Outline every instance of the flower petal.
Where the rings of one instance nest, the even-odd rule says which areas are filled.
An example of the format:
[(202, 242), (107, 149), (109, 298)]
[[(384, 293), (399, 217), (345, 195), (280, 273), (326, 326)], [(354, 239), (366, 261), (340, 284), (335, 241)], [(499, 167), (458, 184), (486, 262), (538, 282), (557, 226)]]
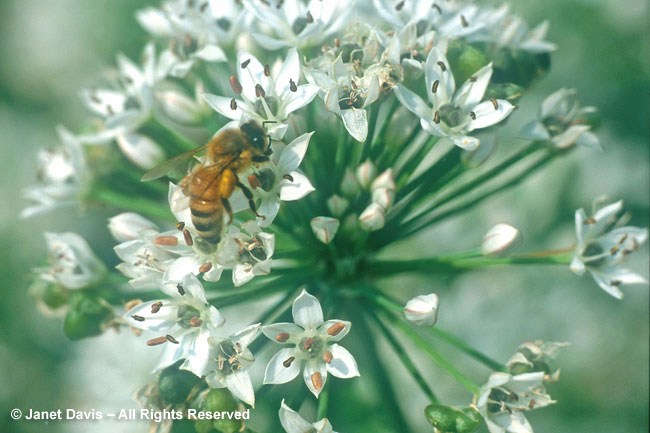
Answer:
[(311, 329), (316, 330), (323, 322), (323, 314), (321, 306), (318, 299), (303, 289), (300, 295), (294, 300), (292, 308), (292, 313), (295, 323), (307, 330)]
[(498, 99), (500, 100), (496, 100), (497, 108), (495, 108), (493, 101), (486, 101), (475, 106), (473, 110), (475, 118), (470, 121), (467, 131), (472, 131), (475, 129), (484, 128), (498, 123), (504, 119), (511, 113), (514, 108), (512, 104), (505, 100)]
[(282, 322), (278, 323), (264, 326), (261, 329), (264, 335), (268, 338), (274, 341), (278, 342), (277, 337), (279, 334), (286, 333), (290, 335), (290, 339), (285, 342), (291, 342), (292, 336), (297, 336), (302, 335), (303, 329), (293, 323)]
[(300, 372), (300, 361), (295, 360), (286, 368), (284, 364), (287, 360), (295, 355), (295, 348), (283, 348), (274, 355), (268, 363), (265, 371), (264, 384), (279, 384), (286, 383), (294, 379)]
[[(320, 360), (315, 360), (317, 361), (306, 362), (303, 372), (303, 378), (308, 388), (317, 399), (320, 393), (324, 387), (326, 383), (327, 379), (327, 372), (328, 370), (324, 361)], [(320, 375), (320, 383), (316, 382), (318, 375)], [(316, 388), (315, 382), (319, 384), (319, 388)]]
[(300, 60), (298, 52), (294, 47), (289, 50), (276, 79), (275, 85), (276, 95), (282, 95), (290, 91), (290, 80), (292, 80), (296, 83), (298, 83), (300, 76)]
[(237, 106), (235, 110), (232, 109), (231, 106), (232, 99), (216, 95), (206, 93), (202, 95), (204, 99), (208, 105), (220, 114), (230, 119), (235, 120), (240, 120), (243, 114), (242, 106), (244, 105), (244, 102), (240, 100), (236, 100)]
[(341, 110), (341, 114), (345, 128), (356, 141), (363, 142), (366, 140), (368, 132), (367, 112), (363, 109), (349, 108), (350, 109)]
[(332, 344), (329, 349), (332, 354), (332, 361), (326, 365), (327, 371), (336, 377), (345, 379), (355, 377), (360, 375), (355, 358), (353, 356), (347, 349), (337, 344)]
[(232, 393), (236, 397), (242, 401), (254, 407), (255, 403), (255, 395), (253, 386), (248, 372), (243, 370), (239, 370), (225, 376), (225, 382), (228, 388)]
[(333, 319), (335, 320), (329, 320), (325, 322), (317, 329), (320, 334), (327, 334), (327, 332), (333, 325), (343, 324), (343, 328), (335, 335), (328, 335), (328, 341), (333, 342), (339, 341), (346, 336), (349, 332), (351, 328), (351, 324), (349, 321), (339, 320)]
[(285, 201), (294, 201), (302, 198), (315, 190), (309, 179), (304, 175), (297, 171), (291, 171), (290, 174), (293, 180), (284, 179), (280, 190), (280, 200)]
[(309, 84), (298, 86), (296, 92), (289, 92), (289, 97), (286, 101), (283, 109), (285, 117), (308, 104), (313, 100), (318, 93), (319, 87)]
[(287, 433), (309, 433), (314, 431), (314, 427), (310, 423), (303, 419), (300, 415), (285, 404), (284, 400), (282, 400), (279, 416), (281, 424)]
[(454, 98), (454, 104), (460, 107), (464, 111), (468, 111), (480, 103), (489, 83), (492, 73), (492, 64), (490, 63), (476, 72), (474, 76), (466, 81), (456, 94)]
[(403, 106), (414, 114), (422, 119), (426, 119), (433, 118), (433, 114), (430, 107), (424, 102), (420, 96), (411, 91), (400, 84), (394, 88), (396, 96)]
[(295, 170), (299, 166), (303, 159), (307, 150), (311, 138), (314, 132), (310, 132), (302, 135), (296, 138), (288, 145), (283, 149), (277, 164), (279, 170), (289, 172)]

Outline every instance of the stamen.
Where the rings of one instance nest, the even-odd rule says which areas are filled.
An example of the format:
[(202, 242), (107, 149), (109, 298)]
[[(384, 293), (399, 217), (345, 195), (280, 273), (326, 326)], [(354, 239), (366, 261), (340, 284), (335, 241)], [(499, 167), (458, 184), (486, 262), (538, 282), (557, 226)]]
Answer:
[(405, 4), (405, 0), (402, 0), (402, 1), (398, 3), (395, 7), (395, 8), (397, 11), (401, 11), (403, 8)]
[(210, 262), (205, 262), (200, 266), (199, 271), (201, 273), (205, 273), (211, 270), (212, 268), (212, 263)]
[(431, 7), (433, 8), (431, 9), (436, 9), (439, 14), (442, 14), (443, 13), (441, 8), (440, 7), (440, 6), (435, 3), (433, 3)]
[(270, 67), (268, 64), (265, 64), (264, 67), (264, 74), (266, 77), (270, 77), (271, 76)]
[(143, 322), (145, 319), (144, 317), (137, 315), (132, 315), (131, 317), (135, 320), (139, 322)]
[(159, 301), (151, 305), (151, 313), (153, 314), (158, 313), (163, 305), (163, 303)]
[(472, 119), (472, 120), (476, 120), (476, 114), (472, 111), (471, 110), (469, 114)]
[(628, 234), (624, 234), (621, 238), (618, 243), (621, 244), (623, 244), (626, 240), (628, 238)]
[(185, 295), (185, 291), (181, 284), (177, 284), (177, 290), (180, 295), (183, 296)]
[(146, 344), (149, 346), (155, 346), (163, 344), (168, 341), (166, 337), (162, 336), (164, 337), (158, 337), (147, 341)]
[(179, 222), (177, 222), (176, 226), (177, 230), (182, 231), (183, 231), (185, 227), (185, 223), (181, 221)]
[(230, 77), (230, 84), (233, 90), (236, 94), (241, 94), (242, 92), (242, 87), (240, 83), (237, 78), (234, 75)]
[(443, 72), (447, 70), (445, 63), (441, 61), (437, 61), (437, 65), (440, 67)]
[(183, 232), (185, 242), (187, 246), (193, 246), (193, 239), (191, 234), (188, 229), (184, 229)]
[(189, 322), (191, 326), (196, 327), (200, 327), (202, 323), (202, 320), (198, 317), (194, 316)]
[(585, 220), (584, 219), (584, 224), (586, 224), (591, 225), (596, 223), (597, 222), (595, 218), (589, 218)]
[(235, 98), (232, 98), (230, 102), (230, 107), (232, 111), (237, 110), (238, 104), (237, 106), (237, 102)]
[(351, 80), (351, 87), (355, 90), (359, 89), (358, 88), (358, 87), (355, 81)]
[(284, 179), (288, 180), (293, 183), (294, 181), (294, 177), (289, 174), (284, 174), (283, 176), (283, 180)]
[(477, 82), (478, 77), (475, 75), (474, 75), (469, 78), (470, 82), (473, 82), (471, 83)]
[(174, 344), (179, 344), (178, 340), (177, 340), (172, 336), (168, 334), (165, 337), (168, 341)]
[(535, 405), (535, 400), (531, 400), (528, 405), (529, 409), (533, 409)]
[(322, 385), (323, 385), (322, 381), (322, 377), (320, 372), (314, 372), (311, 376), (311, 380), (313, 385), (316, 390), (318, 390), (322, 389)]
[(331, 352), (326, 350), (323, 355), (322, 358), (322, 360), (328, 364), (332, 362), (333, 356)]
[(339, 48), (341, 43), (340, 39), (339, 38), (335, 38), (334, 40), (334, 44), (336, 48)]
[(306, 23), (309, 24), (313, 23), (314, 21), (314, 19), (310, 11), (307, 11), (306, 18)]
[(614, 245), (610, 250), (610, 254), (613, 255), (615, 255), (619, 250), (619, 249), (618, 245)]
[(256, 84), (255, 87), (255, 89), (256, 97), (260, 97), (265, 98), (265, 92), (263, 88), (260, 84)]
[(439, 84), (439, 80), (435, 80), (433, 84), (431, 90), (433, 94), (437, 93), (437, 91)]
[(608, 283), (610, 283), (610, 285), (614, 286), (618, 286), (623, 283), (622, 282), (621, 280), (612, 280)]
[(276, 335), (275, 340), (276, 338), (276, 341), (281, 343), (285, 342), (290, 338), (290, 334), (285, 332), (284, 332)]
[(492, 97), (491, 99), (490, 97), (490, 101), (493, 105), (495, 110), (499, 109), (498, 108), (498, 103), (496, 99)]
[(285, 368), (289, 368), (295, 359), (295, 357), (290, 357), (284, 361), (282, 363)]
[(157, 236), (159, 237), (155, 238), (155, 243), (159, 245), (172, 246), (177, 246), (178, 244), (178, 240), (176, 237), (172, 236)]
[(460, 17), (461, 23), (463, 27), (468, 27), (469, 25), (468, 21), (466, 19), (462, 14)]
[(249, 59), (245, 60), (245, 61), (240, 64), (242, 65), (240, 65), (242, 69), (245, 69), (250, 63), (251, 59)]
[(305, 340), (304, 345), (303, 347), (305, 351), (310, 349), (313, 345), (314, 341), (314, 339), (310, 337)]
[(440, 112), (438, 111), (437, 110), (434, 114), (434, 119), (433, 117), (434, 123), (439, 124), (440, 122)]
[(340, 322), (337, 322), (328, 328), (327, 333), (327, 334), (331, 336), (335, 336), (339, 334), (345, 327), (344, 323)]
[(252, 189), (254, 190), (262, 186), (262, 184), (257, 176), (258, 175), (252, 174), (248, 176), (248, 181)]
[(205, 3), (202, 4), (199, 9), (201, 13), (205, 12), (205, 11), (209, 5), (206, 1)]
[(292, 79), (290, 79), (290, 91), (293, 92), (297, 92), (297, 86), (294, 80)]

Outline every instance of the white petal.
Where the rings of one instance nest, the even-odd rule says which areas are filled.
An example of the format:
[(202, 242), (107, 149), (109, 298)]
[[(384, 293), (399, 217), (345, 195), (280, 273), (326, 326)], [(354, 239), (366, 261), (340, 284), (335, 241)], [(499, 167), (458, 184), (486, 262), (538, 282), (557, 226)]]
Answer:
[(311, 192), (313, 192), (315, 189), (307, 177), (298, 171), (292, 171), (288, 174), (292, 175), (293, 181), (284, 178), (280, 191), (280, 200), (285, 201), (294, 201), (302, 198)]
[(148, 137), (140, 134), (131, 134), (119, 135), (117, 138), (118, 145), (127, 158), (136, 165), (144, 169), (151, 169), (165, 159), (165, 154), (158, 144)]
[(586, 125), (573, 125), (563, 132), (553, 137), (553, 141), (556, 147), (560, 149), (564, 149), (568, 148), (576, 142), (580, 136), (590, 130), (590, 126)]
[(312, 329), (317, 329), (323, 322), (323, 314), (321, 306), (318, 299), (303, 289), (300, 295), (294, 300), (292, 308), (292, 313), (295, 323), (307, 330)]
[(473, 151), (478, 148), (480, 143), (478, 138), (470, 136), (452, 136), (454, 137), (449, 137), (454, 144), (459, 147), (465, 150), (469, 151)]
[(484, 95), (492, 74), (492, 65), (491, 63), (476, 72), (474, 82), (471, 78), (467, 80), (455, 95), (454, 100), (455, 105), (459, 106), (463, 111), (467, 111), (479, 104)]
[[(255, 101), (257, 99), (255, 89), (255, 85), (260, 85), (267, 93), (271, 93), (273, 91), (269, 87), (269, 78), (264, 73), (264, 67), (255, 56), (245, 51), (239, 51), (237, 58), (237, 67), (239, 79), (242, 86), (242, 93), (244, 97), (251, 101)], [(241, 66), (244, 62), (248, 62), (247, 68), (241, 68)]]
[(202, 377), (206, 372), (210, 354), (210, 347), (207, 341), (210, 335), (209, 330), (206, 329), (184, 336), (181, 342), (184, 346), (186, 357), (185, 361), (179, 368), (190, 371), (199, 377)]
[(258, 209), (258, 213), (266, 218), (257, 220), (261, 227), (266, 227), (270, 226), (277, 215), (280, 207), (280, 202), (277, 197), (267, 196), (263, 198), (261, 203)]
[(314, 132), (310, 132), (302, 135), (296, 138), (288, 145), (283, 149), (277, 164), (280, 170), (285, 170), (288, 172), (295, 170), (299, 166), (303, 159), (307, 150), (311, 138)]
[(326, 244), (330, 243), (333, 239), (337, 232), (340, 224), (339, 220), (335, 218), (320, 216), (312, 219), (310, 223), (312, 230), (317, 239)]
[(228, 388), (232, 393), (236, 397), (242, 401), (254, 407), (255, 403), (255, 398), (254, 389), (248, 372), (240, 370), (227, 375), (224, 380)]
[(332, 361), (328, 364), (326, 364), (327, 371), (336, 377), (345, 379), (355, 377), (360, 375), (357, 366), (356, 361), (347, 349), (337, 344), (332, 344), (329, 349), (332, 354)]
[(275, 39), (259, 33), (252, 33), (253, 38), (263, 47), (268, 50), (274, 51), (282, 48), (291, 47), (292, 43), (282, 40)]
[(527, 124), (523, 129), (521, 133), (523, 137), (528, 139), (535, 140), (547, 140), (551, 138), (550, 135), (545, 127), (540, 121), (534, 121)]
[(184, 296), (188, 295), (200, 302), (202, 304), (208, 304), (205, 295), (205, 291), (201, 283), (195, 275), (191, 274), (187, 274), (182, 281), (182, 285), (185, 291), (186, 295), (182, 295)]
[(507, 101), (499, 99), (500, 100), (496, 100), (497, 104), (496, 110), (492, 101), (486, 101), (474, 107), (473, 111), (475, 115), (475, 119), (472, 119), (469, 124), (468, 131), (471, 131), (475, 129), (484, 128), (498, 123), (504, 119), (511, 113), (514, 108), (512, 104)]
[(309, 433), (314, 431), (314, 427), (310, 423), (305, 420), (296, 412), (287, 406), (282, 399), (281, 407), (279, 412), (279, 416), (281, 424), (287, 433)]
[(224, 52), (219, 46), (215, 45), (206, 45), (198, 51), (193, 54), (193, 56), (209, 62), (221, 62), (228, 61)]
[(288, 116), (288, 115), (310, 103), (315, 97), (318, 93), (319, 87), (309, 84), (298, 86), (298, 87), (296, 92), (289, 92), (289, 99), (287, 99), (283, 108), (284, 116)]
[[(428, 56), (424, 67), (425, 71), (426, 87), (427, 94), (435, 109), (450, 101), (455, 89), (455, 84), (453, 75), (452, 75), (449, 63), (445, 55), (438, 47), (433, 47)], [(436, 93), (432, 93), (432, 88), (435, 81), (439, 82)]]
[(283, 333), (287, 333), (291, 336), (297, 336), (302, 334), (303, 329), (293, 323), (284, 322), (263, 326), (261, 329), (264, 335), (268, 338), (272, 340), (277, 342), (276, 338), (279, 334)]
[(235, 120), (240, 120), (243, 114), (242, 106), (244, 105), (244, 102), (240, 100), (237, 100), (237, 108), (234, 110), (232, 110), (231, 105), (231, 98), (226, 98), (221, 96), (205, 93), (203, 96), (208, 105), (216, 111), (222, 115), (230, 119)]
[(329, 320), (323, 323), (318, 329), (319, 334), (326, 335), (328, 331), (333, 325), (342, 324), (345, 326), (335, 335), (327, 335), (328, 341), (333, 342), (338, 342), (348, 334), (351, 328), (351, 323), (348, 321), (340, 320), (332, 319), (334, 320)]
[[(303, 378), (308, 388), (317, 399), (320, 393), (325, 386), (327, 378), (327, 373), (328, 369), (324, 361), (320, 360), (310, 362), (306, 362), (303, 372)], [(312, 379), (315, 373), (320, 373), (321, 379), (321, 387), (317, 390)]]
[(294, 83), (298, 83), (300, 78), (300, 60), (298, 52), (294, 47), (288, 50), (287, 55), (279, 72), (275, 83), (276, 95), (282, 95), (290, 91), (290, 80), (294, 80)]
[[(127, 312), (124, 316), (125, 321), (131, 326), (141, 329), (161, 333), (167, 333), (173, 328), (177, 321), (177, 313), (178, 309), (177, 304), (170, 300), (165, 299), (161, 300), (155, 300), (139, 304)], [(152, 305), (162, 301), (162, 307), (156, 313), (152, 313)], [(144, 317), (144, 321), (135, 320), (133, 316)]]
[(404, 107), (420, 118), (433, 118), (433, 114), (430, 107), (416, 94), (400, 84), (394, 88), (396, 97)]
[(181, 283), (187, 275), (195, 274), (199, 274), (199, 267), (202, 265), (197, 262), (195, 257), (191, 256), (185, 256), (175, 259), (177, 260), (172, 261), (168, 268), (164, 273), (163, 280), (166, 283)]
[(295, 348), (283, 348), (272, 357), (267, 365), (263, 384), (279, 384), (286, 383), (294, 379), (300, 372), (300, 360), (294, 360), (288, 368), (282, 364), (288, 359), (294, 356), (295, 352)]
[(367, 112), (363, 109), (349, 108), (350, 109), (341, 110), (341, 114), (345, 128), (356, 141), (363, 142), (366, 140), (368, 132)]
[(136, 12), (136, 18), (140, 25), (145, 28), (148, 32), (158, 36), (170, 37), (174, 34), (171, 26), (163, 11), (152, 7), (146, 8)]
[(232, 275), (232, 279), (235, 286), (238, 287), (253, 279), (255, 275), (251, 266), (247, 264), (238, 264), (233, 268)]

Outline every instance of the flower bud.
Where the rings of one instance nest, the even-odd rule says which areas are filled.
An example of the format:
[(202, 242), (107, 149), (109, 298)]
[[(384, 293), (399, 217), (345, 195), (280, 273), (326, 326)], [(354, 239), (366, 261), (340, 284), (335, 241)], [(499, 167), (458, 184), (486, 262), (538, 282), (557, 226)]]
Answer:
[(97, 299), (93, 298), (77, 293), (70, 309), (67, 313), (64, 320), (63, 329), (66, 336), (72, 340), (77, 340), (93, 336), (100, 335), (104, 329), (104, 325), (113, 315), (112, 309)]
[(378, 204), (386, 211), (389, 209), (393, 202), (395, 193), (393, 189), (385, 188), (377, 188), (372, 191), (372, 201)]
[(478, 410), (474, 407), (470, 406), (459, 409), (438, 404), (430, 405), (425, 408), (425, 416), (430, 423), (441, 433), (471, 433), (477, 430), (481, 424), (482, 418)]
[(67, 290), (63, 286), (56, 284), (46, 284), (43, 290), (41, 299), (45, 305), (53, 310), (55, 310), (67, 304), (69, 295)]
[(340, 224), (338, 219), (324, 216), (320, 216), (312, 219), (311, 222), (311, 227), (317, 239), (326, 244), (330, 243), (333, 239), (337, 232)]
[(512, 83), (494, 83), (489, 85), (484, 96), (485, 99), (493, 98), (506, 100), (512, 103), (514, 103), (520, 99), (524, 92), (524, 88), (516, 84)]
[(375, 165), (371, 160), (367, 159), (366, 161), (357, 167), (356, 174), (357, 179), (362, 189), (367, 189), (377, 174), (377, 170)]
[(182, 124), (191, 125), (198, 123), (201, 120), (203, 111), (201, 105), (192, 99), (182, 93), (171, 90), (162, 92), (158, 96), (159, 105), (164, 114), (172, 120)]
[(349, 205), (349, 201), (346, 199), (338, 195), (332, 195), (327, 201), (327, 206), (330, 211), (334, 217), (338, 217), (342, 216), (347, 209)]
[(354, 197), (359, 191), (359, 185), (353, 173), (348, 169), (346, 169), (341, 185), (341, 191), (345, 196), (350, 197)]
[[(225, 411), (232, 412), (238, 409), (238, 403), (227, 388), (221, 388), (219, 389), (212, 389), (206, 396), (204, 404), (204, 410), (210, 412), (220, 412)], [(213, 421), (213, 428), (224, 433), (233, 433), (241, 431), (243, 426), (243, 420), (230, 419), (226, 418)]]
[(130, 161), (139, 167), (146, 170), (150, 169), (162, 162), (165, 158), (164, 152), (158, 144), (148, 137), (137, 133), (131, 133), (117, 136), (117, 142), (121, 150)]
[(523, 237), (518, 229), (506, 223), (498, 223), (488, 231), (484, 237), (482, 243), (482, 251), (483, 255), (488, 256), (501, 257), (506, 256), (512, 252), (523, 243)]
[(396, 187), (395, 183), (393, 178), (392, 169), (389, 168), (383, 172), (372, 182), (371, 189), (374, 190), (380, 188), (385, 188), (390, 189), (394, 191)]
[(380, 229), (384, 227), (386, 220), (385, 214), (383, 208), (379, 204), (375, 203), (371, 203), (361, 214), (358, 219), (361, 228), (366, 231), (375, 231)]
[(404, 308), (404, 313), (407, 320), (412, 323), (419, 326), (433, 326), (437, 322), (439, 298), (437, 294), (432, 293), (427, 295), (420, 295), (413, 298), (407, 302)]
[(159, 392), (162, 399), (166, 402), (173, 404), (181, 403), (186, 400), (191, 390), (201, 380), (191, 372), (179, 368), (181, 363), (179, 362), (164, 369), (159, 376), (158, 383)]
[(109, 219), (108, 228), (114, 238), (119, 242), (124, 242), (130, 240), (136, 239), (141, 231), (149, 229), (158, 230), (157, 226), (152, 222), (136, 213), (130, 212), (125, 212)]

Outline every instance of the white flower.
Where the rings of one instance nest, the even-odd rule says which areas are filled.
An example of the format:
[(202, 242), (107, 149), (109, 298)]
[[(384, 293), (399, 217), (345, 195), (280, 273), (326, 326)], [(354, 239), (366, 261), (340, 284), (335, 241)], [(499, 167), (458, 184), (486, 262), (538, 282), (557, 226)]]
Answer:
[(242, 99), (225, 97), (209, 94), (204, 95), (206, 101), (215, 111), (228, 118), (239, 121), (243, 118), (255, 120), (260, 124), (267, 122), (274, 122), (267, 125), (269, 135), (275, 139), (282, 139), (288, 127), (287, 120), (292, 113), (310, 103), (318, 92), (318, 87), (311, 84), (298, 85), (301, 73), (301, 64), (297, 49), (290, 49), (284, 62), (280, 68), (271, 69), (262, 65), (252, 54), (241, 50), (238, 54), (238, 81), (241, 91), (235, 86)]
[(548, 141), (561, 150), (576, 145), (591, 148), (601, 148), (601, 144), (589, 125), (585, 123), (585, 115), (596, 112), (595, 107), (580, 107), (577, 101), (570, 102), (576, 90), (563, 88), (546, 97), (542, 103), (537, 120), (527, 124), (522, 132), (525, 137), (535, 140)]
[[(460, 7), (461, 3), (456, 1), (450, 0), (438, 2), (433, 2), (429, 0), (410, 0), (402, 2), (400, 1), (396, 2), (392, 0), (373, 0), (373, 4), (380, 16), (394, 28), (399, 31), (408, 26), (428, 27), (427, 31), (433, 29), (443, 23), (453, 15)], [(424, 30), (419, 32), (422, 34)]]
[(239, 286), (244, 284), (259, 275), (268, 275), (271, 270), (272, 258), (275, 246), (275, 235), (263, 232), (257, 223), (250, 221), (241, 225), (243, 232), (229, 234), (220, 247), (217, 252), (217, 262), (222, 266), (232, 269), (232, 278), (235, 286)]
[(166, 344), (161, 358), (154, 371), (158, 371), (182, 359), (185, 360), (180, 368), (188, 370), (200, 377), (206, 373), (210, 354), (210, 346), (207, 339), (226, 321), (219, 311), (207, 302), (204, 290), (198, 279), (190, 273), (184, 279), (182, 284), (171, 284), (163, 285), (162, 290), (172, 299), (162, 299), (141, 303), (130, 310), (125, 314), (124, 318), (129, 325), (143, 330), (150, 331), (161, 336), (147, 341), (150, 346)]
[(575, 221), (577, 245), (573, 259), (570, 266), (571, 270), (578, 275), (584, 274), (585, 270), (589, 271), (601, 288), (616, 298), (621, 299), (623, 294), (619, 288), (621, 284), (647, 283), (645, 279), (638, 274), (621, 266), (621, 264), (629, 254), (635, 251), (648, 237), (648, 230), (631, 226), (617, 227), (623, 207), (622, 200), (595, 211), (592, 217), (588, 217), (582, 208), (575, 212)]
[[(261, 198), (257, 212), (265, 218), (258, 218), (257, 221), (263, 228), (271, 225), (279, 210), (281, 201), (293, 201), (298, 200), (315, 190), (310, 181), (304, 174), (297, 170), (303, 160), (311, 138), (314, 132), (300, 135), (287, 145), (279, 142), (273, 142), (273, 153), (270, 161), (258, 170), (254, 170), (252, 175), (241, 182), (248, 182), (252, 189), (254, 196)], [(239, 208), (237, 204), (233, 202), (233, 209)]]
[(328, 37), (343, 27), (350, 15), (349, 10), (351, 6), (348, 1), (338, 0), (330, 0), (326, 1), (312, 0), (307, 2), (300, 0), (276, 0), (272, 2), (257, 0), (244, 0), (244, 6), (256, 17), (259, 22), (269, 26), (273, 31), (275, 38), (261, 33), (253, 33), (252, 35), (258, 43), (268, 50), (276, 50), (281, 48), (294, 47), (301, 49), (317, 46)]
[(370, 185), (375, 178), (377, 174), (377, 170), (375, 165), (371, 160), (367, 159), (366, 161), (357, 167), (356, 172), (357, 179), (361, 188), (368, 189)]
[(433, 106), (429, 107), (419, 96), (400, 84), (395, 89), (396, 96), (405, 107), (420, 118), (422, 128), (430, 134), (436, 136), (447, 137), (456, 145), (467, 150), (475, 150), (479, 145), (479, 140), (475, 137), (467, 135), (474, 130), (491, 126), (498, 123), (507, 117), (514, 108), (507, 100), (493, 99), (481, 103), (492, 74), (492, 65), (490, 64), (482, 68), (471, 77), (456, 91), (455, 82), (445, 55), (445, 44), (441, 44), (431, 49), (425, 65), (426, 90), (428, 99)]
[(252, 365), (254, 358), (248, 346), (256, 337), (259, 332), (259, 324), (255, 324), (241, 330), (228, 338), (222, 339), (211, 337), (208, 340), (211, 349), (206, 382), (212, 388), (222, 388), (227, 387), (235, 397), (254, 407), (255, 401), (254, 388), (247, 370)]
[(490, 433), (533, 433), (532, 428), (524, 414), (528, 410), (544, 407), (554, 402), (546, 392), (543, 385), (544, 373), (538, 372), (515, 375), (500, 372), (496, 372), (491, 375), (487, 383), (482, 386), (478, 399), (477, 408), (485, 420)]
[(487, 256), (492, 256), (501, 257), (506, 256), (519, 247), (523, 242), (523, 238), (520, 231), (516, 228), (506, 223), (499, 223), (492, 227), (484, 236), (482, 242), (482, 253)]
[(322, 67), (305, 69), (305, 75), (308, 81), (319, 86), (321, 90), (320, 94), (324, 101), (327, 109), (341, 117), (346, 129), (355, 140), (363, 142), (367, 139), (368, 130), (367, 107), (378, 99), (380, 92), (380, 85), (378, 75), (374, 74), (358, 77), (354, 69), (354, 62), (345, 64), (340, 54), (335, 60)]
[(335, 343), (342, 339), (350, 330), (350, 322), (335, 320), (324, 322), (322, 309), (318, 300), (304, 290), (294, 301), (292, 313), (295, 323), (279, 323), (261, 327), (263, 332), (268, 338), (282, 344), (294, 345), (282, 349), (275, 354), (267, 365), (264, 380), (264, 384), (279, 384), (291, 381), (303, 370), (303, 378), (308, 388), (317, 398), (326, 382), (328, 372), (338, 378), (351, 378), (359, 375), (358, 367), (354, 358), (346, 349)]
[(284, 429), (288, 433), (335, 433), (328, 419), (326, 418), (312, 424), (305, 420), (296, 412), (286, 405), (283, 398), (279, 414), (280, 422)]
[(320, 216), (312, 219), (310, 223), (313, 232), (317, 239), (322, 242), (326, 244), (330, 243), (334, 238), (338, 230), (340, 223), (338, 219), (324, 216)]
[(404, 314), (407, 320), (415, 325), (429, 327), (434, 326), (437, 320), (439, 297), (435, 292), (427, 295), (419, 295), (409, 300), (404, 307)]
[(517, 351), (506, 363), (509, 372), (515, 374), (520, 373), (541, 371), (545, 373), (545, 381), (557, 381), (559, 378), (559, 369), (552, 371), (550, 364), (557, 356), (560, 349), (568, 346), (568, 343), (537, 341), (533, 342), (529, 341), (525, 341), (518, 347)]
[(29, 200), (35, 203), (21, 211), (21, 217), (24, 218), (43, 213), (64, 205), (74, 204), (78, 202), (79, 196), (84, 190), (88, 175), (82, 147), (78, 139), (62, 126), (58, 126), (57, 131), (63, 146), (51, 150), (39, 149), (38, 156), (39, 162), (38, 177), (40, 185), (27, 188), (24, 192), (25, 197)]
[(327, 206), (330, 212), (336, 217), (342, 216), (347, 209), (350, 203), (348, 200), (338, 195), (332, 195), (327, 201)]
[(68, 233), (44, 233), (49, 253), (50, 268), (37, 269), (42, 279), (49, 282), (60, 284), (68, 289), (80, 289), (91, 286), (101, 280), (106, 272), (104, 264), (95, 255), (86, 241), (79, 234), (67, 232)]

